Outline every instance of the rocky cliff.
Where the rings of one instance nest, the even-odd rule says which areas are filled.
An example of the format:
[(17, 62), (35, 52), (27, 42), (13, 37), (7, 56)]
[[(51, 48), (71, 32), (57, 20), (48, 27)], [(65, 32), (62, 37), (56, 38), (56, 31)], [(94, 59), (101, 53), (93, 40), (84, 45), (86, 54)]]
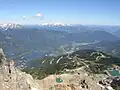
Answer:
[(31, 75), (25, 73), (20, 71), (20, 70), (15, 67), (15, 62), (12, 60), (8, 60), (6, 59), (2, 49), (0, 47), (0, 90), (40, 90), (40, 88), (38, 84), (34, 81)]

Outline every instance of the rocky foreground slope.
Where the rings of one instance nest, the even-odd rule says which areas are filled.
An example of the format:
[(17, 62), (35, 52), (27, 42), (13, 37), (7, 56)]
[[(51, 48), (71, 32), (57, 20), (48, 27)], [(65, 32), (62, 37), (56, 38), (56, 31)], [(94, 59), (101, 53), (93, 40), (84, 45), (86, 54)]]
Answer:
[[(15, 62), (12, 60), (7, 60), (4, 55), (3, 51), (0, 47), (0, 90), (115, 90), (111, 87), (111, 83), (113, 83), (113, 86), (117, 84), (112, 82), (114, 81), (117, 82), (111, 78), (115, 78), (114, 77), (110, 78), (109, 79), (107, 75), (101, 74), (90, 74), (84, 70), (84, 67), (79, 68), (71, 70), (67, 70), (68, 73), (59, 75), (51, 75), (41, 80), (34, 80), (31, 75), (25, 73), (21, 71), (15, 67)], [(116, 80), (117, 80), (120, 78), (118, 77)], [(107, 81), (107, 77), (108, 79)], [(119, 83), (118, 84), (119, 86)]]
[(12, 61), (7, 61), (7, 60), (4, 55), (3, 52), (3, 51), (0, 47), (0, 90), (41, 90), (39, 86), (33, 79), (31, 75), (27, 74), (26, 74), (23, 72), (22, 72), (14, 66), (14, 61), (10, 60)]

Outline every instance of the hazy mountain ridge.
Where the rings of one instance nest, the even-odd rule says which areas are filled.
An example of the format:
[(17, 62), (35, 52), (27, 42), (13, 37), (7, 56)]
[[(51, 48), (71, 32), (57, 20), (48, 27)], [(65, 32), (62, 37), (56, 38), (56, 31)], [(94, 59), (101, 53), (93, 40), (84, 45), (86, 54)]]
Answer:
[[(59, 31), (53, 30), (51, 28), (51, 30), (29, 27), (30, 28), (23, 27), (21, 28), (8, 29), (7, 31), (2, 30), (0, 31), (1, 37), (2, 40), (0, 41), (3, 45), (4, 50), (8, 53), (10, 57), (14, 57), (19, 55), (17, 54), (28, 53), (30, 52), (30, 54), (24, 55), (19, 58), (19, 59), (22, 58), (26, 59), (39, 58), (39, 56), (43, 56), (45, 53), (49, 53), (49, 51), (53, 51), (56, 48), (60, 47), (61, 45), (70, 44), (74, 42), (81, 43), (89, 43), (97, 41), (112, 41), (119, 40), (119, 38), (112, 34), (108, 32), (104, 31), (87, 31), (76, 33), (72, 33), (66, 32), (66, 30), (64, 27), (64, 31), (57, 30)], [(36, 57), (32, 56), (35, 54), (33, 53), (36, 53)], [(76, 27), (80, 27), (78, 26), (73, 26), (73, 28)], [(62, 29), (61, 26), (60, 29)], [(14, 54), (16, 55), (11, 55)]]
[(57, 48), (59, 49), (54, 52), (52, 52), (56, 54), (59, 53), (59, 54), (64, 53), (74, 51), (82, 49), (92, 49), (96, 50), (103, 51), (109, 54), (112, 54), (113, 56), (120, 57), (120, 40), (116, 40), (118, 41), (103, 41), (99, 42), (87, 43), (74, 43), (64, 46), (66, 45), (63, 45), (59, 46), (63, 48)]
[(120, 37), (120, 29), (119, 29), (113, 33), (115, 34), (115, 35), (119, 37)]

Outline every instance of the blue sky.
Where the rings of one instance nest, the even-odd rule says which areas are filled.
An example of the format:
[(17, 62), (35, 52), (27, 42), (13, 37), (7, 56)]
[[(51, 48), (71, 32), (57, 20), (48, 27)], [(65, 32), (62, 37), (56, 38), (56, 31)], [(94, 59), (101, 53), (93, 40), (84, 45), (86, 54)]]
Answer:
[(88, 24), (107, 25), (120, 25), (120, 0), (0, 0), (0, 23), (2, 23), (15, 22), (25, 24), (33, 24), (50, 23), (50, 22), (57, 23), (76, 24)]

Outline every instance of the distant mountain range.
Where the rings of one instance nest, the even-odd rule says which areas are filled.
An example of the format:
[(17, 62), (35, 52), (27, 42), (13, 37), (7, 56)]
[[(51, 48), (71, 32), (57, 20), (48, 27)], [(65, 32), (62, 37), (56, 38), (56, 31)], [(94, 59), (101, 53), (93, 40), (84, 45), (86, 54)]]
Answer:
[(120, 26), (116, 26), (104, 25), (88, 25), (74, 24), (66, 24), (58, 23), (54, 23), (50, 22), (52, 23), (46, 23), (34, 25), (27, 25), (12, 23), (8, 23), (0, 24), (0, 29), (4, 29), (4, 30), (16, 28), (24, 28), (22, 27), (29, 28), (35, 28), (40, 29), (51, 30), (64, 31), (72, 33), (84, 32), (89, 31), (94, 31), (98, 30), (102, 31), (100, 30), (110, 32), (115, 32), (119, 30), (120, 30)]
[[(48, 52), (55, 50), (53, 49), (58, 48), (62, 45), (70, 44), (74, 42), (77, 43), (90, 43), (94, 42), (111, 41), (116, 41), (120, 39), (120, 38), (113, 34), (106, 31), (100, 30), (92, 30), (91, 28), (81, 25), (63, 25), (51, 25), (53, 26), (45, 25), (39, 26), (39, 28), (34, 26), (31, 26), (15, 27), (18, 26), (13, 24), (14, 27), (11, 25), (11, 27), (6, 30), (3, 28), (0, 29), (0, 41), (5, 51), (7, 56), (16, 59), (14, 58), (25, 59), (29, 60), (27, 59), (40, 58), (38, 57), (43, 56), (47, 53), (47, 54), (51, 54)], [(73, 31), (71, 32), (67, 32), (68, 30)], [(9, 26), (10, 25), (5, 25), (7, 26), (5, 27)], [(76, 31), (79, 30), (80, 32)]]
[[(119, 37), (116, 36), (108, 32), (104, 31), (100, 30), (102, 31), (96, 31), (98, 30), (94, 31), (90, 31), (79, 33), (77, 33), (73, 34), (75, 33), (69, 34), (69, 37), (67, 38), (74, 40), (72, 41), (81, 42), (88, 42), (101, 41), (112, 41), (119, 40)], [(70, 38), (71, 37), (73, 38)]]

